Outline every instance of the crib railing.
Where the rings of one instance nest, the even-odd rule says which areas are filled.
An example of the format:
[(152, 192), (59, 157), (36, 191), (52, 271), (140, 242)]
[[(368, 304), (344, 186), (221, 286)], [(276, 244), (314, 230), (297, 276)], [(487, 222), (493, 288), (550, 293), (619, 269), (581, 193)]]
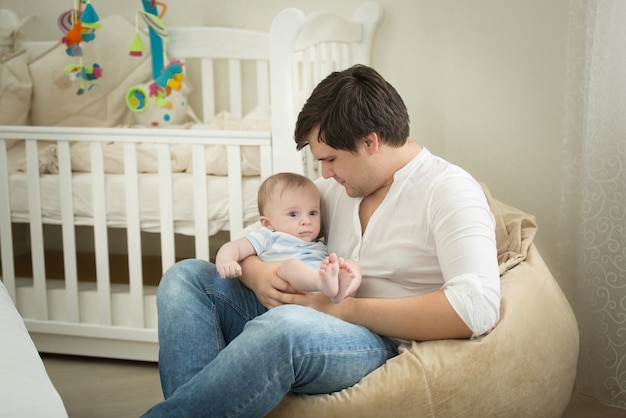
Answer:
[[(228, 188), (230, 196), (229, 227), (231, 236), (237, 236), (244, 227), (241, 158), (241, 146), (258, 146), (260, 151), (261, 177), (266, 177), (272, 172), (270, 132), (248, 131), (165, 130), (110, 128), (49, 128), (0, 126), (0, 245), (2, 273), (1, 278), (21, 312), (27, 326), (40, 351), (155, 361), (157, 353), (155, 289), (149, 289), (143, 284), (141, 230), (136, 144), (149, 142), (157, 145), (160, 212), (161, 265), (163, 272), (176, 262), (173, 205), (172, 174), (169, 145), (183, 142), (192, 146), (193, 178), (193, 195), (195, 219), (195, 257), (209, 259), (209, 236), (204, 145), (223, 144), (227, 147), (228, 171)], [(102, 145), (112, 141), (124, 143), (124, 174), (126, 206), (126, 227), (129, 285), (122, 290), (111, 281)], [(86, 290), (78, 278), (70, 146), (77, 141), (89, 141), (90, 147), (93, 217), (92, 221), (96, 272), (95, 288)], [(48, 280), (46, 270), (38, 152), (38, 141), (55, 141), (57, 148), (60, 203), (64, 277), (61, 284)], [(10, 203), (11, 193), (7, 154), (8, 140), (25, 141), (28, 194), (28, 225), (33, 277), (24, 285), (24, 278), (16, 277), (15, 254), (13, 246), (13, 220)], [(128, 318), (118, 319), (120, 304), (130, 311)], [(53, 303), (63, 307), (60, 314), (50, 308)], [(24, 298), (30, 298), (30, 304), (22, 303)]]

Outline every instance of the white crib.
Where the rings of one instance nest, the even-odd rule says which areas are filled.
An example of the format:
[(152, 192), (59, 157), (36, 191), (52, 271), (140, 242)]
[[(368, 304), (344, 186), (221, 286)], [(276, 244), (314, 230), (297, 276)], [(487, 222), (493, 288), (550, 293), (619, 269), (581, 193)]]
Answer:
[[(197, 68), (201, 84), (194, 93), (201, 94), (202, 123), (184, 128), (0, 126), (0, 225), (1, 277), (40, 352), (156, 361), (158, 348), (155, 294), (161, 273), (182, 257), (210, 259), (219, 240), (235, 236), (257, 218), (256, 191), (262, 179), (273, 173), (283, 171), (303, 172), (316, 177), (316, 163), (296, 152), (292, 134), (297, 113), (313, 86), (333, 70), (343, 69), (355, 63), (368, 63), (374, 31), (382, 15), (377, 3), (364, 3), (349, 20), (331, 13), (315, 13), (308, 16), (298, 9), (285, 9), (276, 16), (268, 33), (228, 28), (169, 28), (169, 55)], [(215, 86), (223, 90), (227, 84), (228, 105), (218, 109), (242, 119), (251, 101), (256, 109), (271, 109), (266, 120), (255, 119), (252, 129), (213, 129), (217, 110)], [(51, 244), (47, 236), (50, 229), (58, 232), (60, 242)], [(180, 250), (180, 240), (192, 244), (192, 255)], [(111, 250), (114, 241), (125, 241), (120, 255)], [(42, 44), (26, 44), (34, 57)], [(188, 160), (183, 169), (178, 166), (181, 159)], [(238, 119), (235, 128), (248, 125)], [(88, 161), (88, 169), (75, 170)], [(148, 255), (146, 247), (158, 248)]]

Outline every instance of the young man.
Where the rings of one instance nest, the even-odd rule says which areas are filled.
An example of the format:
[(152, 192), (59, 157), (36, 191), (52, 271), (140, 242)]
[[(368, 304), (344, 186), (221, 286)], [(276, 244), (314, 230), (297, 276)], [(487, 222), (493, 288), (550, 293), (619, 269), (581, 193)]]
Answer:
[(278, 275), (279, 263), (263, 262), (253, 255), (242, 262), (243, 274), (239, 280), (221, 280), (213, 264), (198, 260), (183, 260), (164, 274), (158, 295), (161, 380), (166, 400), (149, 411), (146, 416), (264, 416), (289, 392), (314, 394), (334, 392), (350, 386), (394, 356), (401, 341), (458, 338), (468, 338), (488, 332), (498, 320), (500, 295), (495, 236), (495, 222), (479, 184), (465, 171), (433, 155), (410, 139), (408, 113), (399, 93), (372, 68), (357, 66), (330, 75), (314, 89), (298, 118), (294, 136), (299, 148), (309, 145), (313, 156), (321, 162), (323, 179), (316, 181), (322, 197), (322, 214), (329, 251), (354, 259), (361, 267), (363, 277), (357, 297), (334, 304), (324, 294), (299, 294)]

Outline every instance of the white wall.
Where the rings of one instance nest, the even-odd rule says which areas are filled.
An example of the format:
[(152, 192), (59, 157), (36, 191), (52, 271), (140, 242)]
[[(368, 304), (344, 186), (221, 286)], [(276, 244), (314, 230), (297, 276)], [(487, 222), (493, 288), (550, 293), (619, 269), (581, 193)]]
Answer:
[[(487, 183), (497, 198), (535, 215), (540, 227), (536, 241), (546, 261), (556, 275), (556, 249), (561, 170), (560, 166), (564, 116), (565, 57), (568, 25), (568, 0), (379, 0), (383, 7), (385, 15), (376, 37), (373, 53), (373, 64), (402, 94), (409, 109), (413, 137), (432, 151), (464, 167), (479, 180)], [(267, 30), (274, 15), (284, 7), (300, 7), (306, 12), (325, 9), (348, 15), (365, 0), (232, 0), (219, 2), (214, 0), (178, 0), (166, 2), (168, 9), (163, 19), (167, 26), (196, 25), (222, 25)], [(74, 3), (68, 0), (0, 0), (0, 7), (11, 7), (21, 15), (36, 14), (39, 19), (24, 30), (32, 40), (60, 39), (61, 34), (56, 25), (56, 17)], [(91, 0), (100, 17), (119, 13), (134, 22), (134, 11), (142, 6), (139, 0)], [(127, 48), (126, 44), (111, 47)]]

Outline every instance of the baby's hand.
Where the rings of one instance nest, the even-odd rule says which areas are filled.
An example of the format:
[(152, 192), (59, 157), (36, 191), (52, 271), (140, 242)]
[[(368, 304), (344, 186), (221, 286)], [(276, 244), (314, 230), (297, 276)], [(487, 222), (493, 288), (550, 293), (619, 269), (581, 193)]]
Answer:
[(239, 277), (242, 273), (242, 269), (240, 265), (235, 261), (229, 261), (225, 262), (217, 263), (216, 267), (220, 276), (222, 279), (235, 277)]

